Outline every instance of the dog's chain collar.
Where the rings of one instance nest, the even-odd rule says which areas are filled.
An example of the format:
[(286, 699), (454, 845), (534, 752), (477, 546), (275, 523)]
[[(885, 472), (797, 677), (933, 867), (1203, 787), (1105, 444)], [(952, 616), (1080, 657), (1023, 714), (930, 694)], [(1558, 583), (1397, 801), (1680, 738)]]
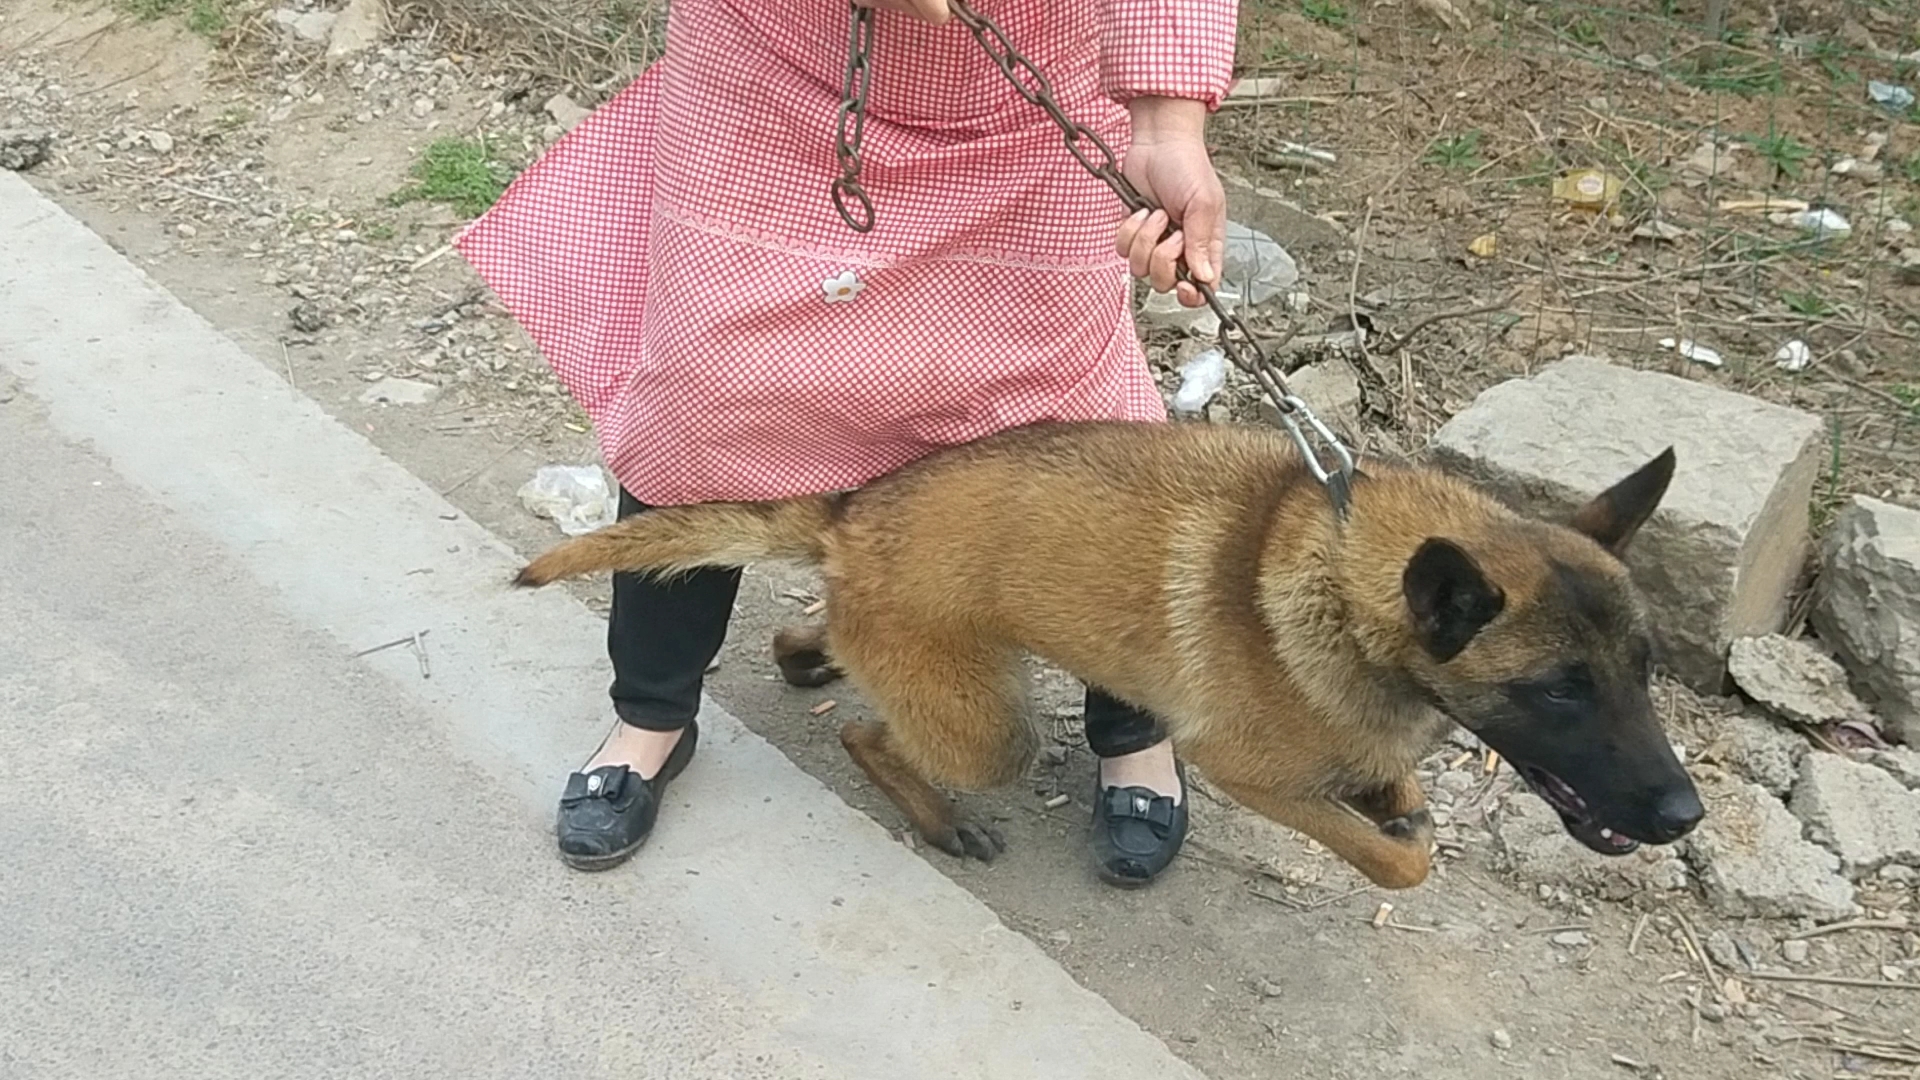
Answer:
[[(1349, 510), (1355, 463), (1351, 451), (1303, 400), (1290, 392), (1282, 369), (1272, 361), (1242, 316), (1222, 304), (1211, 287), (1191, 278), (1184, 255), (1176, 264), (1176, 276), (1196, 289), (1219, 320), (1218, 344), (1225, 358), (1252, 377), (1274, 407), (1312, 475), (1324, 487), (1338, 515), (1344, 520)], [(1113, 190), (1129, 213), (1159, 207), (1125, 178), (1116, 155), (1095, 132), (1070, 118), (1057, 102), (1047, 76), (1017, 50), (994, 21), (974, 11), (964, 0), (948, 0), (952, 16), (967, 28), (1023, 99), (1043, 110), (1061, 130), (1069, 153), (1086, 170)], [(846, 224), (858, 233), (871, 230), (875, 220), (873, 202), (860, 184), (860, 151), (872, 64), (874, 9), (850, 2), (852, 16), (847, 66), (836, 124), (836, 157), (842, 170), (831, 186), (832, 203)], [(1316, 438), (1335, 461), (1329, 470), (1315, 444)]]

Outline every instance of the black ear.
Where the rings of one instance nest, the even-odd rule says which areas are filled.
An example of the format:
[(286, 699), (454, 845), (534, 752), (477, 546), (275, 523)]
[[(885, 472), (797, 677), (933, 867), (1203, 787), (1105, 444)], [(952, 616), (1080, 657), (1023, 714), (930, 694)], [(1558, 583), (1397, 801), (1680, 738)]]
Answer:
[(1464, 649), (1474, 636), (1504, 609), (1504, 593), (1487, 579), (1466, 551), (1446, 540), (1427, 539), (1408, 563), (1403, 573), (1403, 591), (1413, 615), (1414, 632), (1424, 649), (1437, 660), (1445, 663)]
[(1666, 492), (1675, 469), (1675, 452), (1670, 446), (1650, 462), (1599, 495), (1575, 513), (1569, 524), (1574, 529), (1590, 537), (1617, 557), (1622, 557), (1635, 534), (1652, 515)]

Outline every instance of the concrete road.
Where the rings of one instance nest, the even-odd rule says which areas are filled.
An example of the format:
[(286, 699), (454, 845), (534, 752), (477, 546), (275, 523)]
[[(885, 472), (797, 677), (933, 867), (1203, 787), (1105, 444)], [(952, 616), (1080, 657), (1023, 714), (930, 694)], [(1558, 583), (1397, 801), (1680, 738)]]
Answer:
[[(924, 862), (715, 707), (703, 713), (703, 752), (672, 791), (669, 822), (637, 861), (607, 875), (576, 875), (553, 858), (549, 828), (559, 782), (606, 723), (603, 623), (561, 592), (512, 594), (502, 584), (519, 560), (502, 544), (231, 343), (17, 177), (0, 171), (0, 1075), (10, 1080), (271, 1077), (648, 1078), (1198, 1078), (1197, 1074)], [(423, 646), (353, 654), (421, 631)]]

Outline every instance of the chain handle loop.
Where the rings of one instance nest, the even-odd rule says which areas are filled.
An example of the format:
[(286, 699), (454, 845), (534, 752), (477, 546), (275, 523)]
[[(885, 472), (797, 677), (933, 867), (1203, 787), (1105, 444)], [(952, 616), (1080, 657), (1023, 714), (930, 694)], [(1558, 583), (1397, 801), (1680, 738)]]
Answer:
[[(1277, 411), (1281, 424), (1299, 449), (1312, 475), (1326, 490), (1339, 516), (1346, 517), (1355, 462), (1351, 451), (1311, 409), (1288, 389), (1283, 372), (1269, 357), (1243, 316), (1221, 302), (1212, 287), (1191, 277), (1184, 255), (1176, 264), (1176, 278), (1196, 289), (1219, 321), (1218, 345), (1226, 359), (1253, 378)], [(1107, 184), (1129, 213), (1160, 208), (1123, 175), (1120, 159), (1096, 132), (1070, 118), (1058, 103), (1046, 75), (1016, 49), (1000, 27), (963, 0), (947, 0), (952, 17), (966, 27), (1022, 99), (1042, 110), (1060, 130), (1068, 153), (1091, 175)], [(861, 233), (873, 227), (873, 205), (858, 183), (860, 139), (871, 72), (872, 8), (851, 4), (853, 15), (848, 65), (837, 129), (837, 153), (843, 172), (833, 187), (835, 207), (849, 226)], [(843, 202), (843, 193), (851, 193), (864, 209), (865, 217), (858, 221)], [(1333, 468), (1325, 466), (1316, 442), (1333, 456)]]

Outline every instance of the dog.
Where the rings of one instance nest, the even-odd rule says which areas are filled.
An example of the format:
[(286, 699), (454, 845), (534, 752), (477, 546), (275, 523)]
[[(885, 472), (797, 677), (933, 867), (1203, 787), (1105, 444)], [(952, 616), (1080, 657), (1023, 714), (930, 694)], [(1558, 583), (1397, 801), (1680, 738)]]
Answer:
[(1018, 778), (1036, 749), (1022, 656), (1030, 653), (1160, 718), (1179, 755), (1237, 803), (1320, 842), (1381, 888), (1413, 888), (1429, 874), (1434, 826), (1414, 770), (1455, 721), (1499, 753), (1588, 849), (1615, 856), (1682, 838), (1704, 817), (1699, 795), (1663, 731), (1649, 697), (1653, 657), (1648, 617), (1621, 557), (1666, 492), (1676, 461), (1671, 447), (1558, 524), (1522, 516), (1464, 480), (1417, 463), (1384, 463), (1355, 472), (1344, 517), (1284, 433), (1246, 425), (1041, 422), (935, 452), (851, 491), (760, 503), (712, 503), (654, 509), (560, 544), (527, 564), (513, 581), (524, 588), (607, 570), (665, 574), (772, 559), (819, 566), (827, 585), (825, 625), (781, 630), (773, 645), (787, 682), (818, 686), (846, 674), (867, 694), (880, 719), (843, 725), (843, 747), (929, 844), (955, 856), (992, 860), (1005, 842), (935, 787), (980, 792)]

